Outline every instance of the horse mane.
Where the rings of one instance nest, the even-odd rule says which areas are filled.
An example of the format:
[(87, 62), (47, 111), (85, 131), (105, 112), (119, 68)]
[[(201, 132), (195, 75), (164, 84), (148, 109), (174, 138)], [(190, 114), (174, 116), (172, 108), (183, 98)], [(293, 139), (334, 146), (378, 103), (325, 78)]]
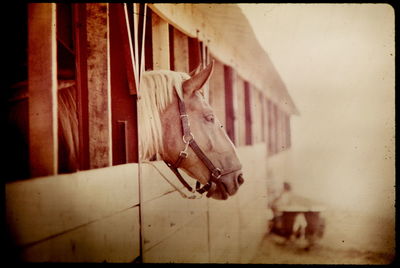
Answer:
[(160, 114), (172, 101), (174, 92), (175, 90), (179, 98), (183, 99), (182, 85), (183, 81), (189, 79), (189, 75), (185, 73), (165, 70), (157, 70), (155, 71), (148, 71), (143, 73), (140, 84), (138, 107), (139, 134), (140, 146), (139, 151), (140, 159), (144, 160), (148, 160), (155, 156), (157, 157), (163, 151), (162, 128)]

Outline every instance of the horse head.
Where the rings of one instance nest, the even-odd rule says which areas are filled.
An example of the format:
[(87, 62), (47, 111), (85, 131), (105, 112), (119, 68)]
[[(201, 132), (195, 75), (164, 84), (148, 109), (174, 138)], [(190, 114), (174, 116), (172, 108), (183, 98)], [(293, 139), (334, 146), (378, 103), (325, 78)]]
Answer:
[[(204, 97), (204, 86), (211, 76), (213, 69), (213, 62), (204, 69), (183, 81), (181, 94), (174, 94), (173, 99), (160, 114), (160, 120), (162, 127), (162, 133), (163, 147), (160, 153), (162, 159), (168, 163), (175, 163), (179, 162), (179, 168), (183, 169), (186, 173), (204, 185), (208, 184), (210, 187), (207, 196), (216, 199), (226, 199), (236, 193), (239, 187), (243, 182), (241, 167), (235, 148), (212, 109)], [(183, 151), (184, 158), (180, 157)]]

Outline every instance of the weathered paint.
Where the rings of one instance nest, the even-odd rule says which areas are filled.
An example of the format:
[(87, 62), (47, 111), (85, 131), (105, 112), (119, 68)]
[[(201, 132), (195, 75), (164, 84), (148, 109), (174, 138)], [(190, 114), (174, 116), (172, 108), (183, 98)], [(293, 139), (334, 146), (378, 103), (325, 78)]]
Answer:
[(88, 88), (89, 122), (89, 138), (90, 168), (96, 168), (105, 167), (111, 165), (112, 154), (111, 151), (111, 123), (110, 98), (109, 57), (108, 28), (108, 7), (107, 3), (86, 3), (87, 21), (87, 46)]
[(28, 83), (29, 105), (29, 129), (30, 173), (31, 177), (50, 175), (56, 174), (58, 169), (58, 149), (57, 102), (57, 73), (56, 50), (56, 4), (45, 3), (43, 4), (28, 4), (28, 11)]

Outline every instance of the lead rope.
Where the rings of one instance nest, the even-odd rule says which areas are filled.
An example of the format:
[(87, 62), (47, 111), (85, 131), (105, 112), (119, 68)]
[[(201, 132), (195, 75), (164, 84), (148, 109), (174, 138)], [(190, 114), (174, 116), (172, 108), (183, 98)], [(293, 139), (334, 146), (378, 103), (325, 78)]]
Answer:
[(142, 163), (149, 164), (157, 170), (158, 172), (162, 177), (165, 180), (184, 198), (189, 199), (201, 199), (202, 197), (202, 195), (196, 196), (193, 191), (191, 193), (193, 194), (190, 196), (187, 195), (171, 182), (161, 171), (156, 165), (151, 162), (147, 161), (146, 162), (142, 162)]

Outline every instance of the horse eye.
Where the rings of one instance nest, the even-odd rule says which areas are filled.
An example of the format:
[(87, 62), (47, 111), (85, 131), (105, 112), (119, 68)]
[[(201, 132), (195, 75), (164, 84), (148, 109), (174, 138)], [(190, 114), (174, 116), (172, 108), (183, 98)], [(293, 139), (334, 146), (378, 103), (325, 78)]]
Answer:
[(206, 115), (205, 117), (206, 121), (213, 123), (214, 123), (214, 115), (210, 114), (211, 115)]

